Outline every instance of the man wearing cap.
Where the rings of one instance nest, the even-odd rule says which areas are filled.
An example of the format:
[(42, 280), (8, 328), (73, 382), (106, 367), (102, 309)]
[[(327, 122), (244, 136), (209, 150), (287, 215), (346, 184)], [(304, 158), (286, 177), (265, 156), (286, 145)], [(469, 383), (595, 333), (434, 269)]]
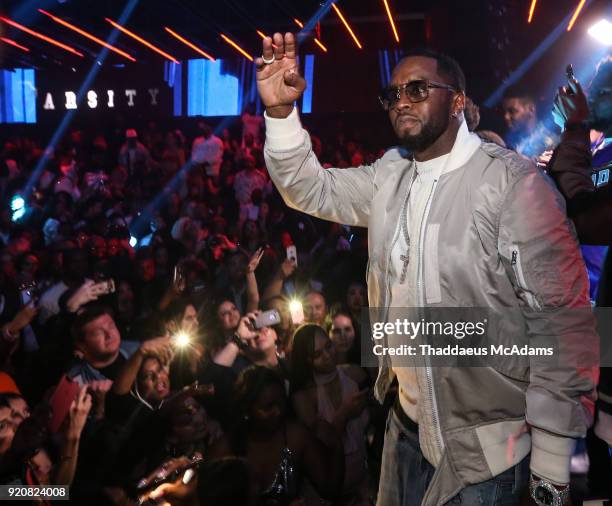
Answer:
[(126, 169), (130, 178), (135, 176), (135, 174), (146, 171), (150, 166), (151, 159), (149, 151), (147, 149), (142, 143), (138, 142), (138, 135), (136, 130), (131, 128), (126, 130), (126, 141), (121, 148), (118, 160), (119, 165)]

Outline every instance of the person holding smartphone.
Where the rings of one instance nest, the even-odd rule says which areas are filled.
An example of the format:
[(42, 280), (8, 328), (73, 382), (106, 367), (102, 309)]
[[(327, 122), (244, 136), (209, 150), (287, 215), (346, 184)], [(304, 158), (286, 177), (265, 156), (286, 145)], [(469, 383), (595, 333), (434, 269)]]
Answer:
[[(241, 318), (237, 330), (227, 344), (213, 356), (213, 362), (218, 365), (233, 369), (234, 374), (238, 374), (247, 367), (251, 365), (259, 365), (275, 370), (285, 378), (289, 380), (289, 368), (284, 359), (279, 356), (277, 350), (278, 330), (280, 331), (281, 321), (280, 314), (275, 309), (264, 312), (258, 310), (248, 313)], [(272, 320), (264, 322), (266, 315), (277, 316)]]
[(554, 102), (553, 113), (556, 122), (563, 130), (561, 141), (555, 150), (546, 171), (553, 178), (568, 204), (568, 214), (575, 223), (580, 241), (585, 244), (610, 245), (612, 241), (612, 185), (610, 181), (610, 171), (612, 167), (612, 87), (612, 59), (608, 58), (599, 63), (595, 76), (590, 84), (588, 98), (578, 81), (574, 77), (569, 77), (567, 86), (560, 88)]
[[(547, 167), (548, 172), (554, 180), (567, 201), (567, 211), (575, 224), (581, 244), (610, 246), (612, 242), (612, 185), (609, 181), (612, 164), (612, 59), (608, 57), (599, 63), (595, 75), (590, 84), (587, 97), (578, 81), (570, 73), (567, 86), (560, 88), (555, 99), (553, 114), (557, 123), (564, 129), (560, 143), (557, 147)], [(591, 493), (612, 498), (612, 486), (609, 478), (612, 471), (612, 462), (609, 449), (612, 445), (612, 367), (601, 367), (595, 425), (587, 435), (587, 447), (590, 461), (589, 482)], [(599, 280), (599, 288), (596, 301), (598, 307), (612, 307), (612, 254), (608, 251)]]

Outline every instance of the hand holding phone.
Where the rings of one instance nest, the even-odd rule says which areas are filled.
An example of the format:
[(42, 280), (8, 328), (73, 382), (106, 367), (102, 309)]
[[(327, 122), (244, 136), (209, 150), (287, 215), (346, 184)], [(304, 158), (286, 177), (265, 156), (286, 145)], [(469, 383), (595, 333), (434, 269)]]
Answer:
[(137, 489), (141, 495), (149, 490), (150, 498), (158, 498), (162, 495), (155, 494), (151, 491), (166, 483), (173, 483), (180, 479), (180, 483), (186, 484), (190, 483), (193, 476), (192, 472), (186, 477), (187, 471), (197, 468), (203, 460), (202, 455), (198, 451), (190, 457), (184, 456), (172, 459), (164, 463), (149, 475), (138, 482)]
[(93, 285), (92, 289), (92, 293), (98, 296), (110, 294), (115, 292), (115, 285), (113, 279), (103, 280), (98, 282)]
[(296, 267), (297, 265), (297, 250), (295, 245), (291, 245), (286, 248), (287, 258), (289, 260), (293, 262)]
[(177, 264), (175, 267), (173, 277), (173, 288), (177, 293), (181, 293), (185, 290), (186, 286), (186, 281), (183, 269), (181, 265)]
[(571, 63), (567, 65), (566, 70), (566, 75), (568, 80), (568, 84), (567, 93), (571, 95), (574, 94), (573, 90), (571, 89), (573, 84), (577, 82), (574, 73), (572, 64)]
[(577, 125), (582, 124), (586, 125), (589, 117), (589, 110), (586, 98), (580, 84), (575, 78), (572, 65), (570, 63), (566, 68), (566, 74), (568, 81), (567, 86), (560, 87), (554, 100), (552, 113), (555, 122), (560, 128), (565, 129), (569, 125)]
[(48, 425), (50, 433), (57, 433), (68, 415), (72, 404), (77, 398), (81, 389), (80, 384), (68, 376), (64, 374), (58, 384), (49, 401), (52, 411), (52, 415)]
[(280, 313), (275, 309), (265, 311), (258, 314), (253, 323), (253, 327), (258, 330), (259, 330), (265, 327), (270, 327), (279, 324), (281, 321)]

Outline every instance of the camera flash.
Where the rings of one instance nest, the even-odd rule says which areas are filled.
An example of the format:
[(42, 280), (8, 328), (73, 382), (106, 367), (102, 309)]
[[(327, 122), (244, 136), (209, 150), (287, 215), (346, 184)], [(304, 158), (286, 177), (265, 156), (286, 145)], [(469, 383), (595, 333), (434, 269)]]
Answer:
[(296, 299), (292, 299), (289, 303), (289, 310), (291, 315), (292, 323), (296, 325), (302, 324), (304, 320), (304, 316), (303, 307), (301, 301)]
[(174, 339), (175, 343), (178, 347), (183, 347), (187, 346), (190, 342), (191, 341), (190, 337), (187, 333), (183, 332), (180, 332), (175, 335)]

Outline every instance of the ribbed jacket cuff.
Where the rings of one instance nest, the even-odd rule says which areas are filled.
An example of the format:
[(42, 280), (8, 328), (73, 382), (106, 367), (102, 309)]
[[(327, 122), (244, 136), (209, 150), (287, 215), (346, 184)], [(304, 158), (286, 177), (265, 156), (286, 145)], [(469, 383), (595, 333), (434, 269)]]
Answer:
[(533, 474), (540, 478), (546, 479), (557, 485), (564, 485), (569, 483), (570, 477), (570, 460), (576, 445), (575, 439), (554, 435), (533, 427), (532, 430), (532, 446), (530, 467)]
[(264, 111), (265, 124), (266, 126), (266, 147), (273, 151), (287, 151), (301, 146), (304, 140), (303, 131), (297, 110), (295, 106), (287, 118), (282, 119), (269, 117)]

